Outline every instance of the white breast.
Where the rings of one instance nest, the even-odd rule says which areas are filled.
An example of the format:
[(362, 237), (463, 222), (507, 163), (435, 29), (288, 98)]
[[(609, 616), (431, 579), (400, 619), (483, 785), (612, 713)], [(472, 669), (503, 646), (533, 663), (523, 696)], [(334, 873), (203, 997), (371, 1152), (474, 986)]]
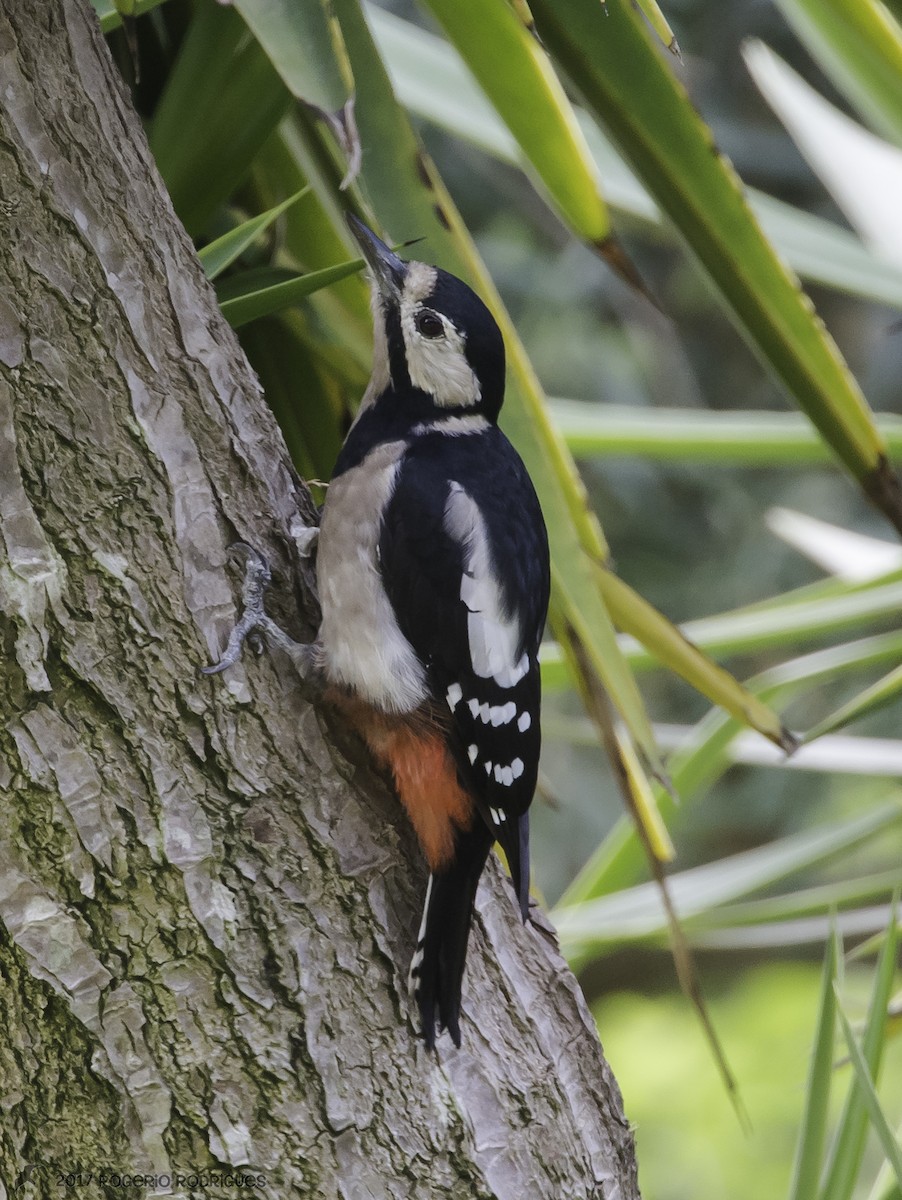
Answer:
[(331, 482), (322, 518), (318, 554), (318, 579), (323, 618), (318, 639), (324, 673), (331, 682), (346, 685), (376, 706), (390, 712), (409, 712), (427, 697), (425, 672), (410, 644), (400, 630), (381, 581), (377, 555), (382, 513), (392, 496), (406, 443), (394, 442), (377, 447), (358, 465)]

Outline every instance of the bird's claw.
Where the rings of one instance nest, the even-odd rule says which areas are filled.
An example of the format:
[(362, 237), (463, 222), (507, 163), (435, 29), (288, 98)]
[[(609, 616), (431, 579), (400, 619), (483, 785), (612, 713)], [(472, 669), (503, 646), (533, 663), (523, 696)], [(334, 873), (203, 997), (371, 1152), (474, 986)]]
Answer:
[(253, 652), (258, 656), (262, 654), (267, 641), (284, 651), (293, 659), (302, 677), (310, 676), (313, 662), (313, 646), (295, 642), (265, 613), (264, 598), (271, 579), (270, 565), (264, 556), (251, 546), (243, 542), (237, 542), (228, 548), (230, 552), (240, 551), (246, 558), (245, 575), (242, 587), (242, 610), (240, 618), (231, 631), (225, 651), (219, 661), (214, 664), (200, 668), (201, 673), (208, 676), (220, 673), (239, 661), (244, 643), (248, 643)]
[(220, 673), (237, 662), (240, 657), (243, 645), (246, 639), (256, 655), (262, 654), (264, 646), (263, 633), (270, 621), (265, 612), (263, 603), (265, 594), (271, 579), (271, 572), (268, 561), (256, 550), (245, 542), (236, 542), (229, 547), (229, 553), (241, 552), (246, 558), (245, 575), (242, 587), (242, 614), (232, 630), (225, 650), (219, 661), (214, 664), (200, 668), (202, 675), (214, 675)]

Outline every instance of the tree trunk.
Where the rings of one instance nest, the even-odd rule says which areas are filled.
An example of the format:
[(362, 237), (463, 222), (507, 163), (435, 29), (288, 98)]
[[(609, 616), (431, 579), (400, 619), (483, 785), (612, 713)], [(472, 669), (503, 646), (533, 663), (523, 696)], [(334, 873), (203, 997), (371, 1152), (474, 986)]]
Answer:
[[(428, 1055), (413, 1034), (406, 982), (426, 871), (398, 803), (340, 731), (328, 731), (302, 698), (287, 659), (266, 655), (207, 680), (196, 669), (217, 656), (236, 611), (237, 573), (227, 566), (227, 546), (238, 537), (266, 551), (274, 565), (273, 616), (310, 635), (309, 574), (291, 534), (313, 512), (254, 379), (173, 212), (93, 15), (84, 0), (0, 1), (0, 774), (0, 1176), (15, 1197), (60, 1195), (68, 1174), (77, 1196), (160, 1194), (302, 1197), (637, 1198), (633, 1140), (582, 995), (548, 934), (520, 924), (510, 887), (494, 862), (481, 885), (464, 993), (464, 1046)], [(129, 1185), (133, 1173), (163, 1177)]]

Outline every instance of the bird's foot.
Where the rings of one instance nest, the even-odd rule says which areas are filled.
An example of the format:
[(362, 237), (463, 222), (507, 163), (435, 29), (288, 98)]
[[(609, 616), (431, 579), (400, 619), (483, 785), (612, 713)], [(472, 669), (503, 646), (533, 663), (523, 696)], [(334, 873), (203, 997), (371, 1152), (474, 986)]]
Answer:
[(240, 657), (244, 643), (248, 642), (257, 655), (263, 652), (263, 640), (287, 654), (292, 660), (302, 678), (315, 688), (316, 678), (315, 651), (314, 644), (295, 642), (264, 611), (264, 598), (271, 579), (269, 563), (260, 553), (246, 543), (238, 542), (229, 549), (240, 551), (246, 556), (246, 567), (242, 590), (242, 614), (232, 630), (224, 653), (217, 663), (201, 668), (201, 673), (208, 675), (218, 674), (236, 663)]

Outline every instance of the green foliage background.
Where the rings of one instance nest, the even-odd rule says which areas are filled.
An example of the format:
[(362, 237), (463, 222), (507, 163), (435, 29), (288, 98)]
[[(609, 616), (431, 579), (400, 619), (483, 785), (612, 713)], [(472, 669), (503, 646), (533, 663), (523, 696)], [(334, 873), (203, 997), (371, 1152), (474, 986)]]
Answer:
[[(593, 1006), (637, 1132), (644, 1194), (659, 1199), (900, 1197), (889, 1132), (902, 1111), (902, 1076), (891, 1008), (895, 943), (879, 967), (820, 965), (833, 922), (852, 944), (886, 929), (902, 872), (899, 606), (902, 601), (902, 494), (885, 458), (902, 444), (899, 396), (902, 218), (869, 213), (869, 200), (902, 185), (902, 46), (896, 0), (643, 0), (650, 25), (627, 0), (533, 0), (538, 43), (525, 4), (496, 0), (361, 4), (356, 0), (240, 0), (228, 10), (209, 0), (140, 0), (124, 31), (109, 0), (95, 0), (177, 208), (260, 377), (302, 475), (324, 481), (367, 377), (370, 350), (367, 296), (340, 214), (351, 207), (395, 241), (423, 237), (414, 253), (469, 278), (497, 311), (512, 359), (504, 423), (536, 478), (553, 539), (556, 583), (546, 665), (543, 789), (534, 811), (535, 879)], [(835, 114), (812, 116), (785, 65), (881, 139), (877, 168), (848, 162), (850, 199), (825, 168), (838, 135)], [(678, 990), (667, 943), (688, 942), (752, 1132), (735, 1118), (698, 1017)], [(873, 1076), (885, 1051), (880, 1109), (867, 1108), (867, 1068), (829, 1067), (845, 1053), (832, 983), (856, 1026)], [(603, 683), (616, 709), (631, 818), (600, 742), (606, 725), (593, 698)], [(676, 853), (668, 869), (681, 932), (668, 921), (642, 845), (666, 857), (668, 837)], [(750, 69), (829, 185), (805, 162), (742, 59), (746, 39), (760, 39), (783, 59), (765, 73), (760, 49), (747, 50)], [(771, 743), (789, 744), (781, 721), (810, 740), (792, 767)], [(683, 643), (662, 614), (680, 623), (732, 673)], [(820, 1082), (806, 1083), (811, 1046), (820, 1028)], [(782, 262), (802, 274), (823, 325)], [(352, 98), (362, 153), (356, 174)], [(833, 1075), (832, 1099), (819, 1117), (819, 1101)], [(682, 799), (678, 808), (663, 785), (666, 772)], [(662, 49), (675, 32), (683, 58)]]

